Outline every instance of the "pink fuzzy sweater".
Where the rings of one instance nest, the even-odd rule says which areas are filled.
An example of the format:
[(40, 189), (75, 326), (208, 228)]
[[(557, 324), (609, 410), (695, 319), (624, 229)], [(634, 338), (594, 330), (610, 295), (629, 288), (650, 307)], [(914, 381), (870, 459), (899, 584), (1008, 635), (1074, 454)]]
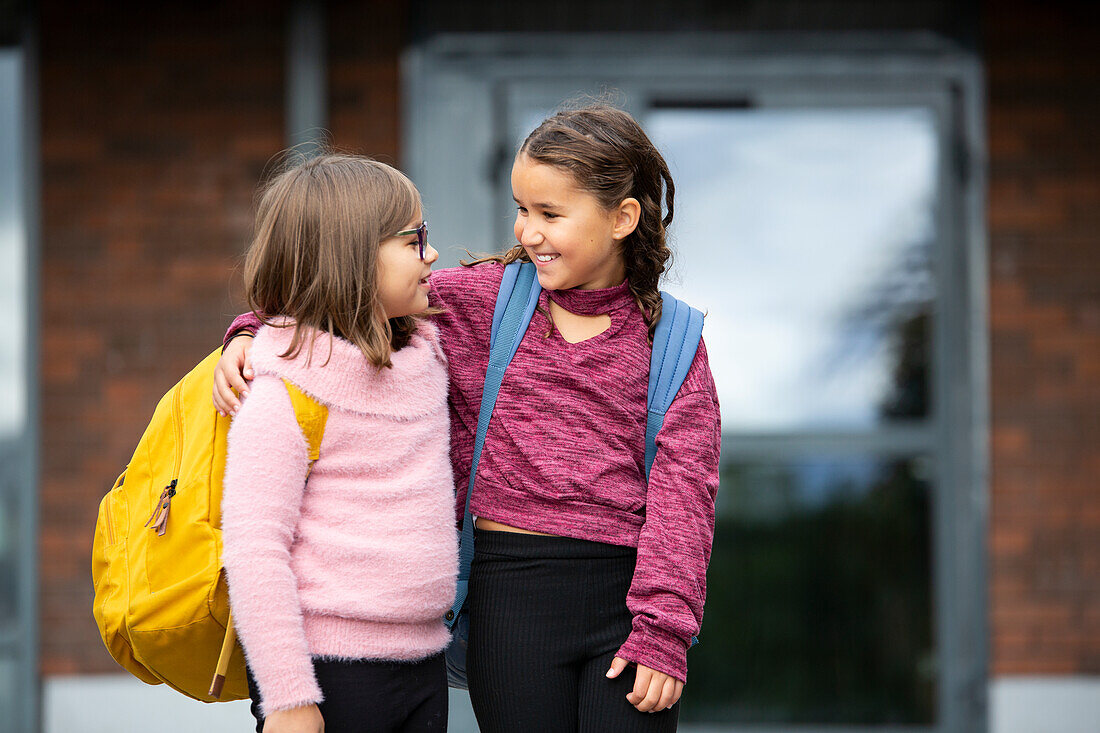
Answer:
[[(292, 329), (264, 327), (257, 334), (251, 356), (257, 377), (230, 429), (222, 508), (223, 555), (235, 625), (261, 694), (264, 714), (322, 700), (322, 694), (313, 672), (312, 658), (415, 660), (441, 651), (450, 641), (442, 617), (454, 599), (458, 546), (453, 507), (454, 490), (448, 452), (447, 370), (434, 326), (423, 324), (407, 346), (392, 355), (393, 368), (376, 371), (352, 343), (319, 333), (311, 361), (306, 348), (292, 361), (279, 357), (290, 343)], [(330, 409), (319, 456), (307, 480), (307, 444), (298, 426), (283, 377)]]

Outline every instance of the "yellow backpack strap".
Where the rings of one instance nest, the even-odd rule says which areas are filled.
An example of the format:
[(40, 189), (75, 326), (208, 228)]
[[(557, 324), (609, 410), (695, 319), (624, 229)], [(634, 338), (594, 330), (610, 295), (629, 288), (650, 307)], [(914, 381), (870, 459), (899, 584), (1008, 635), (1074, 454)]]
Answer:
[(283, 379), (290, 397), (297, 421), (307, 442), (309, 454), (310, 466), (318, 459), (320, 446), (323, 436), (328, 414), (328, 408), (307, 395), (287, 379)]

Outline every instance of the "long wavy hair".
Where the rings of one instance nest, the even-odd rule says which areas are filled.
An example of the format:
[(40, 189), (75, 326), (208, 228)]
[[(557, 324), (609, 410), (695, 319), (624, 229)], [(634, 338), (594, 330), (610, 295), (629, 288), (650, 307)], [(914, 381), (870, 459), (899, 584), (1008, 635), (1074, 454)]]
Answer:
[[(323, 331), (353, 342), (376, 368), (392, 367), (391, 353), (406, 346), (417, 327), (416, 316), (387, 318), (378, 291), (378, 252), (380, 243), (408, 224), (421, 210), (420, 194), (410, 180), (393, 167), (366, 157), (343, 154), (324, 154), (306, 159), (291, 160), (260, 189), (254, 235), (244, 262), (244, 281), (248, 305), (266, 325), (287, 325), (279, 316), (289, 318), (295, 331), (289, 348), (281, 357), (292, 358), (301, 352), (307, 334)], [(312, 356), (313, 337), (308, 344)]]
[[(638, 200), (641, 209), (638, 227), (620, 243), (630, 292), (647, 321), (650, 342), (663, 310), (658, 281), (673, 256), (666, 240), (666, 232), (673, 219), (675, 187), (666, 161), (633, 117), (623, 110), (604, 104), (593, 104), (572, 109), (564, 109), (541, 123), (524, 141), (517, 155), (567, 171), (580, 189), (594, 196), (601, 207), (609, 211), (616, 209), (623, 200), (632, 197)], [(518, 260), (530, 261), (522, 246), (516, 245), (503, 254), (481, 257), (462, 263), (469, 266), (490, 260), (507, 264)]]

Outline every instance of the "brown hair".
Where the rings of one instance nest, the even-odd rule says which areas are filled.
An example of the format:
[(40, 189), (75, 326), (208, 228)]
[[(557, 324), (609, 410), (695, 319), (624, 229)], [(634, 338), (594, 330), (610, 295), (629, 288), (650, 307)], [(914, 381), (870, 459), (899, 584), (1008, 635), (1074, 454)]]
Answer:
[(292, 359), (300, 352), (309, 329), (324, 331), (354, 343), (376, 368), (391, 367), (390, 354), (406, 345), (417, 326), (414, 316), (387, 319), (377, 291), (377, 257), (379, 244), (407, 225), (422, 210), (418, 190), (404, 174), (388, 165), (365, 157), (342, 154), (324, 154), (306, 159), (291, 160), (260, 190), (254, 237), (245, 258), (244, 279), (248, 304), (263, 322), (272, 325), (275, 315), (293, 319), (294, 334), (289, 349), (281, 356)]
[[(637, 122), (627, 112), (605, 104), (595, 104), (560, 111), (540, 124), (524, 141), (517, 155), (567, 171), (581, 189), (593, 195), (604, 209), (613, 210), (627, 197), (638, 199), (641, 209), (638, 227), (621, 242), (621, 250), (630, 290), (648, 325), (650, 342), (661, 316), (662, 302), (659, 291), (659, 280), (673, 254), (666, 243), (666, 230), (673, 220), (675, 187), (666, 162)], [(515, 246), (502, 255), (481, 258), (467, 264), (492, 260), (505, 263), (529, 259), (521, 246)]]

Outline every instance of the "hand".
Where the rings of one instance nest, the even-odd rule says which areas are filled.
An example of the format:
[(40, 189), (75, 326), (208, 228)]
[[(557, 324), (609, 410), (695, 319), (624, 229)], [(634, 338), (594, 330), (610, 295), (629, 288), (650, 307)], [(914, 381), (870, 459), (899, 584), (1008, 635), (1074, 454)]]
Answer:
[(274, 712), (267, 716), (264, 721), (264, 733), (324, 733), (324, 721), (317, 704), (312, 704)]
[[(680, 699), (684, 683), (669, 675), (650, 668), (637, 663), (636, 679), (633, 689), (625, 698), (641, 712), (659, 712), (672, 706)], [(615, 656), (606, 675), (609, 678), (615, 678), (629, 665), (628, 661)]]
[(239, 409), (241, 404), (238, 393), (243, 397), (248, 394), (248, 381), (254, 376), (249, 354), (252, 342), (252, 335), (240, 334), (232, 339), (224, 348), (214, 372), (213, 403), (220, 415), (235, 414)]

